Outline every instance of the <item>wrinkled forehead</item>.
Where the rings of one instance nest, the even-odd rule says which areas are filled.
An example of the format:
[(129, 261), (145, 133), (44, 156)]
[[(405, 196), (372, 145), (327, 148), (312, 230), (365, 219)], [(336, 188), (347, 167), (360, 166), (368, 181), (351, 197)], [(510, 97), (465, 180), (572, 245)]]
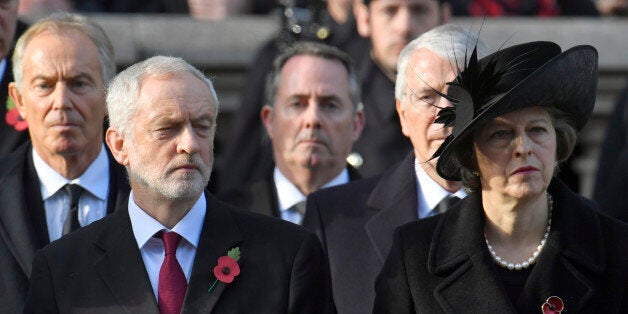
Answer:
[(192, 115), (209, 114), (215, 118), (216, 114), (216, 104), (209, 87), (204, 81), (190, 73), (184, 72), (179, 72), (175, 73), (169, 73), (162, 75), (148, 75), (142, 79), (139, 86), (138, 105), (138, 109), (143, 110), (149, 115), (152, 111), (171, 112), (183, 111)]
[(455, 65), (450, 64), (448, 60), (444, 59), (437, 54), (426, 48), (421, 48), (413, 53), (410, 57), (405, 75), (408, 87), (431, 87), (440, 90), (446, 87), (446, 84), (454, 80), (456, 76)]

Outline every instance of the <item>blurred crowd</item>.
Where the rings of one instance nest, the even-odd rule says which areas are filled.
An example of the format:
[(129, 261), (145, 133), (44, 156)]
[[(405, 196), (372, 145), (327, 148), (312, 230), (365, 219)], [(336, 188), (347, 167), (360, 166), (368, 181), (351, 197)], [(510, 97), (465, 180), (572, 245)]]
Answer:
[[(230, 15), (245, 14), (268, 14), (277, 10), (282, 6), (288, 6), (305, 7), (309, 5), (310, 0), (153, 0), (149, 1), (131, 0), (26, 0), (20, 2), (19, 14), (45, 14), (57, 11), (73, 11), (87, 13), (166, 13), (189, 14), (200, 19), (221, 19)], [(526, 0), (521, 1), (503, 0), (454, 0), (450, 2), (453, 15), (494, 16), (529, 15), (547, 16), (568, 15), (592, 16), (597, 15), (614, 15), (625, 16), (628, 8), (628, 0), (552, 0), (548, 1)]]

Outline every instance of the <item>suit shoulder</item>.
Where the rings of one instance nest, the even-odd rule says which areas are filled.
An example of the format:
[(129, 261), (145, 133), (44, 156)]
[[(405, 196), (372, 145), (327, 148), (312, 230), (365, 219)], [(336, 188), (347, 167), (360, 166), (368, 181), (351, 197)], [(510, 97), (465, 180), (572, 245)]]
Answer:
[(245, 211), (229, 205), (230, 213), (242, 228), (244, 233), (248, 233), (252, 236), (260, 238), (267, 237), (288, 237), (296, 239), (303, 239), (314, 235), (302, 227), (291, 222), (285, 221), (279, 218), (264, 215), (257, 213)]
[(397, 228), (396, 232), (405, 238), (427, 239), (431, 239), (433, 235), (441, 221), (445, 217), (445, 213), (433, 216), (406, 223), (402, 225)]
[(320, 200), (330, 200), (337, 201), (346, 198), (354, 199), (357, 195), (369, 195), (376, 186), (382, 176), (371, 177), (357, 180), (344, 184), (332, 187), (321, 189), (311, 194), (309, 197)]
[(0, 165), (4, 165), (0, 169), (0, 179), (8, 175), (13, 174), (16, 170), (24, 168), (24, 164), (26, 160), (28, 151), (30, 144), (23, 144), (14, 151), (4, 156), (0, 157)]
[(66, 250), (70, 249), (75, 250), (79, 250), (92, 244), (95, 240), (103, 231), (106, 228), (113, 223), (113, 213), (93, 222), (86, 226), (78, 229), (46, 245), (42, 250), (48, 254), (58, 252), (62, 253)]

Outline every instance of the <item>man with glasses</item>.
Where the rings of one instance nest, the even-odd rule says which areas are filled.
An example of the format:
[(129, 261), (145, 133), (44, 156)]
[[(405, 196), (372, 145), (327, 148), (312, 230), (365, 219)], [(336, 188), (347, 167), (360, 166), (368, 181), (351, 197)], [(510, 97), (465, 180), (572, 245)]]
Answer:
[[(402, 224), (442, 212), (457, 198), (465, 196), (460, 182), (448, 181), (438, 176), (432, 156), (450, 133), (450, 129), (433, 123), (439, 108), (452, 106), (447, 100), (439, 96), (437, 92), (445, 93), (449, 82), (456, 77), (455, 67), (464, 63), (466, 52), (471, 53), (471, 46), (476, 44), (478, 38), (458, 26), (444, 25), (425, 33), (407, 45), (400, 54), (395, 96), (397, 109), (403, 134), (411, 140), (414, 149), (397, 165), (381, 176), (355, 181), (345, 185), (319, 191), (308, 196), (306, 213), (303, 225), (318, 234), (328, 257), (332, 278), (332, 289), (338, 313), (371, 313), (375, 295), (374, 286), (375, 280), (391, 247), (394, 229)], [(480, 54), (485, 51), (479, 42)]]

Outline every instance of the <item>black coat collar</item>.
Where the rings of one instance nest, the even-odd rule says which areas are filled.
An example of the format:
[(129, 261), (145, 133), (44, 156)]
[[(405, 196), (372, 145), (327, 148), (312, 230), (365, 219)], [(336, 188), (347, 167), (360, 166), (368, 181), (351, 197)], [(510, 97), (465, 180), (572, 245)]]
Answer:
[(409, 153), (396, 168), (382, 176), (367, 201), (367, 206), (375, 208), (380, 210), (365, 224), (366, 232), (380, 259), (383, 264), (392, 246), (392, 234), (397, 227), (409, 222), (414, 221), (418, 219), (418, 202), (417, 189), (414, 171), (414, 153)]
[[(570, 312), (577, 312), (595, 293), (597, 287), (589, 277), (605, 271), (604, 247), (599, 218), (584, 201), (556, 179), (548, 189), (554, 200), (554, 206), (551, 232), (545, 248), (526, 283), (523, 291), (515, 306), (509, 303), (504, 291), (491, 274), (492, 260), (485, 245), (483, 234), (484, 215), (481, 206), (481, 196), (477, 193), (471, 194), (443, 215), (439, 222), (430, 245), (428, 261), (428, 272), (445, 278), (433, 293), (441, 306), (448, 312), (485, 312), (491, 309), (502, 312), (537, 312), (547, 298), (554, 295), (562, 298)], [(474, 287), (480, 289), (481, 293), (472, 292)]]

